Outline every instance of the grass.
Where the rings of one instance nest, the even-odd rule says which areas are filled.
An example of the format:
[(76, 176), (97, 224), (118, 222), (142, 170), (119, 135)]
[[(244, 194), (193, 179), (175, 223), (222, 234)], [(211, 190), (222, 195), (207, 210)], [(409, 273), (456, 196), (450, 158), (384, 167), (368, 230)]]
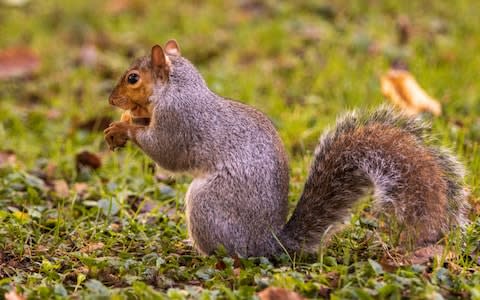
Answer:
[[(372, 217), (368, 201), (353, 212), (352, 218), (327, 247), (321, 249), (316, 257), (305, 259), (281, 257), (275, 262), (262, 258), (233, 259), (220, 253), (209, 257), (200, 256), (188, 246), (183, 205), (190, 177), (180, 176), (174, 181), (160, 180), (149, 159), (133, 146), (115, 154), (107, 151), (99, 125), (102, 118), (119, 118), (120, 111), (108, 105), (107, 97), (115, 82), (134, 57), (146, 54), (152, 45), (174, 37), (179, 41), (183, 54), (198, 66), (211, 88), (218, 93), (255, 106), (270, 116), (280, 132), (290, 157), (292, 178), (290, 196), (293, 207), (305, 181), (312, 150), (320, 134), (340, 113), (352, 108), (377, 106), (384, 102), (379, 85), (379, 77), (395, 59), (404, 62), (426, 90), (442, 102), (444, 111), (441, 117), (432, 119), (433, 129), (441, 144), (452, 148), (467, 166), (468, 174), (466, 181), (471, 190), (470, 200), (479, 212), (480, 85), (478, 81), (480, 36), (478, 1), (336, 1), (332, 3), (317, 1), (276, 2), (248, 1), (162, 2), (154, 5), (142, 0), (97, 2), (73, 0), (63, 5), (61, 1), (30, 1), (17, 7), (0, 1), (0, 49), (21, 45), (33, 49), (41, 59), (41, 70), (32, 78), (0, 81), (0, 151), (13, 150), (17, 162), (0, 166), (0, 296), (14, 287), (29, 298), (106, 298), (121, 299), (154, 298), (247, 299), (266, 286), (286, 287), (310, 298), (330, 297), (334, 299), (467, 298), (480, 299), (480, 269), (479, 254), (480, 218), (472, 212), (472, 224), (464, 234), (451, 234), (445, 256), (423, 264), (389, 269), (384, 254), (394, 250), (395, 241), (375, 231), (382, 224)], [(76, 155), (85, 150), (98, 154), (102, 161), (101, 168), (76, 167)], [(408, 43), (398, 44), (397, 18), (407, 16), (411, 23)], [(85, 58), (85, 45), (95, 45), (93, 64)]]

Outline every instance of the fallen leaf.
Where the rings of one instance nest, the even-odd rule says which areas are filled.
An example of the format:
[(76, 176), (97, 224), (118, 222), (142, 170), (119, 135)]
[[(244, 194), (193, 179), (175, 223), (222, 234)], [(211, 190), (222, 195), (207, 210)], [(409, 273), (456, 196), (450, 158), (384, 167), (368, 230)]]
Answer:
[(101, 160), (99, 156), (91, 152), (87, 151), (82, 151), (76, 155), (76, 164), (77, 170), (78, 170), (84, 167), (88, 167), (93, 169), (97, 169), (101, 167)]
[(121, 224), (117, 223), (112, 223), (109, 225), (109, 229), (114, 232), (118, 232), (121, 231), (122, 227)]
[[(444, 253), (444, 245), (430, 245), (425, 247), (417, 249), (411, 253), (406, 253), (402, 250), (398, 251), (393, 251), (389, 252), (381, 258), (379, 262), (382, 266), (387, 272), (393, 272), (399, 267), (412, 265), (416, 264), (421, 265), (430, 263), (435, 257), (442, 257)], [(452, 259), (455, 255), (450, 251), (446, 256), (447, 259)]]
[(5, 151), (0, 151), (0, 167), (3, 167), (15, 164), (16, 160), (16, 156), (13, 150), (3, 150)]
[(408, 263), (403, 262), (395, 257), (389, 256), (385, 254), (379, 261), (380, 264), (385, 271), (390, 273), (395, 272), (398, 268), (398, 267), (406, 265)]
[(5, 292), (4, 298), (5, 296), (5, 300), (25, 300), (26, 298), (22, 295), (18, 294), (14, 287), (10, 292), (6, 293)]
[(241, 268), (242, 264), (240, 258), (237, 254), (234, 254), (232, 257), (233, 261), (234, 259), (233, 267), (236, 269)]
[(35, 249), (35, 252), (40, 253), (44, 253), (48, 252), (49, 248), (43, 245), (37, 245)]
[(101, 242), (96, 242), (98, 243), (92, 243), (85, 246), (80, 249), (80, 252), (85, 253), (90, 253), (95, 251), (98, 250), (102, 249), (104, 246), (105, 245)]
[(407, 257), (410, 264), (424, 264), (428, 262), (435, 257), (441, 257), (444, 251), (444, 246), (440, 245), (431, 245), (426, 247), (415, 250), (409, 257)]
[(0, 80), (5, 79), (17, 78), (22, 77), (26, 77), (33, 74), (39, 70), (40, 64), (40, 59), (33, 51), (28, 48), (20, 47), (13, 47), (15, 48), (10, 48), (0, 51)]
[(318, 294), (320, 296), (326, 299), (330, 299), (330, 294), (331, 296), (332, 289), (327, 286), (322, 285), (319, 287)]
[(381, 86), (382, 92), (392, 103), (411, 115), (416, 115), (423, 112), (430, 112), (437, 117), (441, 114), (441, 106), (439, 102), (427, 94), (419, 85), (413, 76), (407, 70), (391, 69), (381, 77)]
[(81, 182), (83, 183), (75, 183), (73, 186), (74, 191), (78, 194), (77, 195), (81, 197), (85, 195), (88, 190), (88, 185), (89, 184)]
[(68, 197), (70, 193), (69, 191), (69, 187), (66, 181), (62, 179), (58, 179), (60, 180), (54, 180), (53, 183), (53, 189), (56, 194), (61, 198), (66, 198)]
[(339, 287), (340, 279), (340, 275), (339, 273), (335, 271), (331, 271), (331, 272), (326, 273), (326, 275), (329, 281), (329, 286), (335, 288)]
[(305, 299), (297, 293), (283, 288), (273, 287), (269, 287), (258, 293), (257, 294), (258, 297), (262, 300), (300, 300)]
[(24, 212), (18, 211), (13, 212), (13, 216), (19, 221), (23, 223), (26, 223), (30, 218), (28, 214)]
[(222, 260), (218, 260), (215, 265), (215, 269), (218, 270), (224, 270), (226, 269), (226, 265), (224, 261)]
[(91, 271), (85, 266), (81, 266), (76, 269), (66, 274), (64, 282), (69, 282), (73, 284), (78, 284), (82, 282), (86, 279), (86, 275)]

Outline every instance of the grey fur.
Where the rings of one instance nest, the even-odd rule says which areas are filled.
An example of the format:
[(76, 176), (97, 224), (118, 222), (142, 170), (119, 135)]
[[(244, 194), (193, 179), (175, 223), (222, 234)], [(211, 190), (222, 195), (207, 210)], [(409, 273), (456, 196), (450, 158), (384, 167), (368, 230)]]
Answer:
[[(209, 90), (201, 76), (192, 64), (183, 57), (169, 56), (171, 67), (168, 83), (157, 84), (150, 99), (154, 106), (151, 124), (143, 130), (134, 132), (131, 138), (155, 161), (163, 168), (176, 172), (190, 172), (194, 177), (186, 197), (186, 211), (189, 234), (196, 248), (203, 253), (210, 254), (222, 244), (230, 254), (236, 253), (245, 256), (272, 256), (281, 253), (284, 246), (288, 252), (315, 251), (325, 230), (346, 216), (350, 208), (370, 187), (374, 187), (379, 204), (392, 208), (398, 215), (400, 220), (404, 220), (403, 215), (415, 213), (406, 202), (437, 201), (428, 194), (422, 194), (426, 199), (402, 198), (408, 190), (409, 181), (405, 179), (415, 173), (416, 164), (411, 165), (412, 173), (405, 174), (405, 166), (411, 153), (404, 153), (401, 148), (378, 148), (361, 140), (350, 139), (363, 130), (371, 130), (370, 136), (376, 134), (383, 140), (383, 129), (397, 128), (406, 139), (423, 151), (431, 154), (443, 172), (437, 180), (448, 181), (448, 221), (428, 229), (435, 239), (451, 225), (463, 224), (466, 204), (461, 183), (462, 175), (458, 162), (450, 154), (424, 144), (426, 127), (417, 121), (397, 115), (388, 109), (382, 108), (372, 113), (351, 113), (342, 118), (334, 129), (327, 132), (323, 135), (315, 151), (314, 161), (301, 198), (290, 220), (285, 224), (288, 211), (287, 199), (289, 180), (288, 163), (283, 145), (274, 127), (267, 117), (253, 108), (221, 97)], [(433, 216), (421, 211), (418, 217), (424, 222)], [(427, 185), (428, 178), (420, 178), (420, 185)]]

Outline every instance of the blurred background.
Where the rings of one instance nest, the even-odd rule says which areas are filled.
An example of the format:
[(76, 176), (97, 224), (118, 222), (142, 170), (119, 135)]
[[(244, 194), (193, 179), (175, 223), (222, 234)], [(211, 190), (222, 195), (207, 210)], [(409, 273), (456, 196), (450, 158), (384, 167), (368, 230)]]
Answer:
[[(379, 79), (391, 66), (409, 70), (425, 90), (443, 104), (443, 114), (433, 122), (447, 145), (455, 145), (460, 153), (474, 151), (474, 143), (480, 139), (480, 87), (478, 83), (480, 66), (480, 27), (478, 21), (480, 10), (478, 1), (311, 1), (169, 1), (155, 2), (142, 0), (72, 1), (1, 0), (0, 5), (0, 112), (1, 118), (0, 137), (3, 149), (15, 149), (16, 154), (27, 165), (42, 157), (68, 158), (79, 146), (96, 152), (105, 150), (101, 130), (120, 115), (119, 109), (109, 106), (107, 100), (109, 93), (117, 80), (135, 57), (145, 55), (155, 43), (162, 44), (174, 37), (179, 43), (183, 54), (199, 68), (212, 90), (222, 95), (253, 105), (268, 114), (279, 130), (291, 155), (301, 157), (312, 149), (320, 133), (343, 111), (354, 108), (376, 106), (384, 102)], [(454, 144), (460, 139), (462, 144)]]

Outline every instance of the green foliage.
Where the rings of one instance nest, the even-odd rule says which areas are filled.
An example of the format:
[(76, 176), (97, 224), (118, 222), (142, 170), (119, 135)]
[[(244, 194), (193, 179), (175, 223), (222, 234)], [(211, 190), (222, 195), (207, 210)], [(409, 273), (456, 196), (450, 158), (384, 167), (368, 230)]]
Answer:
[[(30, 298), (59, 299), (67, 297), (105, 299), (250, 299), (258, 291), (268, 286), (285, 287), (310, 298), (355, 299), (449, 298), (458, 297), (480, 299), (480, 219), (476, 215), (464, 235), (453, 233), (448, 240), (449, 257), (424, 264), (389, 268), (384, 256), (395, 248), (394, 238), (379, 236), (376, 229), (382, 225), (370, 213), (368, 203), (356, 210), (350, 223), (312, 258), (279, 257), (275, 262), (262, 258), (228, 258), (220, 252), (216, 256), (202, 257), (188, 245), (183, 209), (184, 197), (190, 178), (181, 176), (173, 183), (160, 183), (149, 159), (133, 146), (114, 153), (108, 152), (99, 127), (103, 117), (118, 118), (121, 112), (107, 104), (108, 93), (134, 56), (146, 55), (152, 45), (174, 37), (179, 43), (183, 54), (197, 65), (214, 91), (257, 107), (270, 116), (279, 130), (291, 158), (291, 206), (301, 192), (313, 148), (320, 134), (342, 112), (351, 108), (376, 106), (384, 102), (379, 85), (379, 77), (395, 59), (406, 63), (421, 85), (443, 103), (443, 116), (432, 120), (434, 133), (445, 146), (452, 147), (466, 164), (472, 201), (479, 211), (480, 184), (480, 86), (478, 82), (480, 35), (480, 1), (333, 1), (190, 1), (76, 1), (28, 1), (18, 6), (7, 4), (15, 1), (0, 1), (0, 50), (12, 46), (30, 47), (40, 57), (41, 69), (31, 78), (0, 81), (0, 151), (13, 150), (17, 163), (0, 163), (0, 296), (13, 287)], [(104, 164), (98, 170), (76, 166), (75, 155), (84, 150), (99, 153)], [(408, 43), (398, 44), (397, 19), (406, 15), (411, 22)], [(67, 183), (67, 192), (54, 187), (54, 181)]]

